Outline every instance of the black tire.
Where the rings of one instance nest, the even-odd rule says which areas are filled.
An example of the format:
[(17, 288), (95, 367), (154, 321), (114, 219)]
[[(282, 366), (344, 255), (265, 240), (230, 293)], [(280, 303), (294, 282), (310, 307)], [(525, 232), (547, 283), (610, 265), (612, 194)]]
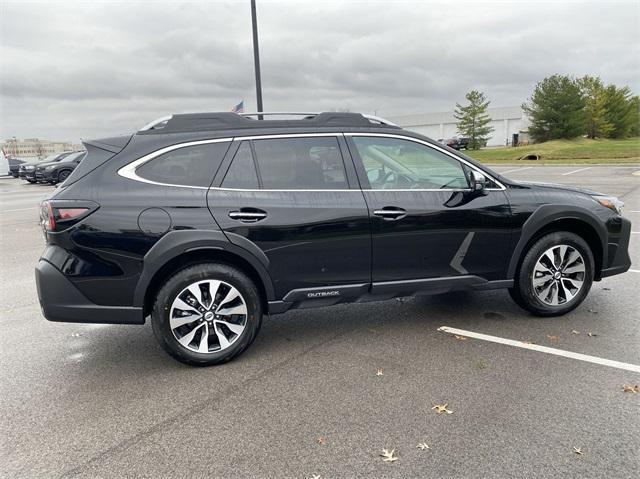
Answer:
[(35, 180), (28, 179), (25, 181), (27, 181), (32, 184), (34, 184), (38, 182)]
[(64, 170), (60, 172), (59, 172), (57, 180), (58, 183), (62, 183), (63, 182), (70, 176), (71, 172), (70, 170)]
[[(594, 278), (595, 265), (592, 251), (586, 242), (579, 236), (573, 233), (564, 231), (558, 231), (546, 235), (537, 240), (529, 249), (527, 253), (523, 258), (516, 273), (514, 288), (509, 288), (509, 293), (512, 298), (519, 306), (535, 315), (546, 317), (563, 315), (571, 311), (581, 304), (590, 290)], [(582, 255), (585, 269), (583, 283), (578, 293), (570, 300), (558, 305), (551, 305), (542, 301), (534, 291), (533, 280), (534, 269), (539, 258), (549, 249), (559, 245), (567, 245), (572, 247)]]
[[(169, 278), (158, 292), (152, 312), (152, 325), (154, 334), (161, 347), (171, 356), (182, 363), (195, 366), (208, 366), (221, 364), (229, 361), (240, 355), (249, 347), (256, 337), (260, 329), (262, 320), (262, 304), (259, 292), (256, 286), (244, 273), (232, 266), (221, 263), (204, 263), (182, 269)], [(196, 281), (217, 280), (225, 282), (238, 290), (244, 299), (247, 308), (246, 325), (242, 332), (228, 348), (216, 352), (200, 353), (187, 348), (178, 342), (171, 329), (169, 319), (172, 304), (181, 291)]]

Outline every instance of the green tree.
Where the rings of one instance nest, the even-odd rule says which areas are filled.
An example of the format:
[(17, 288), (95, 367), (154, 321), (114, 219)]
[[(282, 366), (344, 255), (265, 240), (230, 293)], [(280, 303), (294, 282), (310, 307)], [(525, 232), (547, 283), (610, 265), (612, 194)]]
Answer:
[(630, 132), (630, 135), (635, 137), (640, 136), (640, 97), (636, 95), (631, 99), (632, 115), (632, 128)]
[(609, 138), (624, 138), (630, 136), (634, 129), (637, 113), (634, 109), (635, 103), (630, 90), (627, 86), (620, 88), (613, 85), (608, 85), (605, 90), (606, 117), (607, 121), (611, 123), (612, 128), (609, 134)]
[(585, 130), (583, 109), (585, 105), (584, 98), (576, 81), (567, 76), (557, 74), (546, 78), (536, 84), (529, 102), (522, 105), (523, 110), (527, 113), (530, 121), (529, 132), (533, 139), (539, 142), (562, 138), (574, 138), (584, 134)]
[(458, 120), (457, 127), (459, 134), (469, 139), (468, 148), (476, 150), (485, 145), (494, 129), (493, 127), (489, 126), (491, 119), (487, 113), (487, 108), (490, 103), (482, 92), (474, 90), (467, 93), (465, 97), (469, 103), (466, 107), (456, 103), (456, 109), (453, 116)]
[(587, 136), (592, 139), (599, 138), (608, 137), (613, 130), (613, 124), (608, 120), (607, 101), (607, 96), (605, 86), (599, 77), (594, 77), (587, 75), (577, 80), (578, 86), (580, 87), (584, 100), (585, 105), (584, 110), (584, 119)]

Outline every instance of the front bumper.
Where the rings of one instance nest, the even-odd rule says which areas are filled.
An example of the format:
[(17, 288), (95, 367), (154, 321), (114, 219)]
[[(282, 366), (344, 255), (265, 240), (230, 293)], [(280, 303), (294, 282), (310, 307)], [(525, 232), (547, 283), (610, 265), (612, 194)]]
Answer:
[(628, 250), (631, 232), (631, 223), (627, 218), (621, 217), (611, 219), (608, 225), (609, 235), (607, 246), (607, 264), (603, 266), (600, 277), (602, 278), (626, 272), (631, 266), (631, 261)]
[(36, 174), (35, 170), (31, 170), (24, 172), (24, 174), (23, 176), (21, 172), (21, 178), (22, 178), (29, 181), (36, 181)]
[(40, 171), (36, 170), (35, 177), (35, 179), (39, 182), (51, 182), (55, 181), (55, 179), (53, 175), (53, 172), (49, 172), (44, 170)]
[(122, 307), (98, 305), (87, 299), (59, 270), (46, 260), (40, 259), (35, 271), (38, 296), (43, 314), (47, 320), (58, 322), (89, 323), (120, 324), (144, 324), (142, 308), (136, 307)]

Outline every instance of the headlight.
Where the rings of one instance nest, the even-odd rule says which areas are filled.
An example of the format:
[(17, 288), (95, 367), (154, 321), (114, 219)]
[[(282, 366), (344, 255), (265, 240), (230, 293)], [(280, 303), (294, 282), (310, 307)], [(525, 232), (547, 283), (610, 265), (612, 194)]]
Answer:
[(623, 210), (624, 202), (615, 197), (611, 196), (593, 196), (594, 200), (595, 200), (603, 206), (610, 209), (620, 215), (621, 215)]
[(56, 167), (54, 166), (48, 166), (43, 169), (46, 171), (51, 171)]
[(28, 166), (24, 167), (24, 169), (29, 171), (35, 169), (35, 166)]

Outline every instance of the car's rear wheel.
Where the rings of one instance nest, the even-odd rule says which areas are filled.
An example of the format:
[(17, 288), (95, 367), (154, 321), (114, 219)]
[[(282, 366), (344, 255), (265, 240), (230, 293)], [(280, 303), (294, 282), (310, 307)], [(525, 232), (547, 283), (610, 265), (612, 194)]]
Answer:
[(186, 364), (201, 366), (206, 366), (224, 363), (240, 355), (254, 340), (261, 326), (262, 314), (262, 306), (258, 289), (244, 273), (229, 265), (214, 263), (205, 263), (180, 270), (169, 279), (158, 292), (152, 313), (152, 324), (154, 333), (159, 343), (172, 357)]
[(595, 270), (593, 254), (587, 243), (578, 235), (568, 232), (553, 232), (542, 237), (533, 244), (522, 260), (516, 275), (514, 287), (509, 290), (511, 296), (518, 305), (536, 315), (543, 316), (555, 316), (564, 314), (574, 309), (585, 299), (592, 285)]

